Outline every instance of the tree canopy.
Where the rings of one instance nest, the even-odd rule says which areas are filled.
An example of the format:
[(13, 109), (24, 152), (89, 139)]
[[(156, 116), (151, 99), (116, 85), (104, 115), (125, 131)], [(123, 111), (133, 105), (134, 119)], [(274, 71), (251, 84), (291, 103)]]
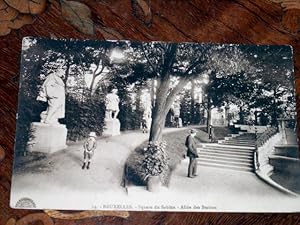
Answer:
[[(64, 80), (66, 85), (66, 93), (69, 104), (65, 121), (68, 126), (78, 132), (83, 131), (82, 126), (90, 120), (87, 115), (90, 113), (95, 120), (92, 124), (96, 126), (99, 120), (103, 124), (104, 103), (103, 99), (110, 88), (116, 87), (120, 90), (122, 97), (121, 114), (122, 126), (125, 130), (131, 126), (127, 117), (140, 118), (143, 110), (140, 106), (138, 93), (147, 88), (152, 96), (152, 122), (149, 141), (161, 140), (166, 116), (178, 95), (184, 96), (183, 91), (193, 81), (190, 88), (202, 88), (207, 96), (208, 108), (219, 107), (232, 103), (237, 104), (248, 109), (260, 109), (272, 115), (272, 121), (276, 119), (283, 111), (287, 111), (286, 101), (293, 109), (293, 76), (292, 53), (290, 46), (259, 46), (215, 44), (183, 43), (151, 42), (107, 41), (48, 40), (28, 38), (24, 46), (22, 58), (23, 63), (22, 78), (22, 87), (24, 91), (20, 96), (29, 102), (34, 102), (39, 87), (58, 60), (63, 60), (66, 68)], [(190, 103), (191, 108), (196, 107), (192, 91)], [(83, 109), (82, 114), (73, 115), (78, 107)], [(35, 115), (27, 120), (35, 120), (39, 115)], [(80, 125), (76, 124), (75, 119), (81, 121)], [(101, 134), (102, 125), (97, 130)], [(137, 123), (132, 127), (138, 127)], [(92, 111), (86, 110), (91, 107)]]

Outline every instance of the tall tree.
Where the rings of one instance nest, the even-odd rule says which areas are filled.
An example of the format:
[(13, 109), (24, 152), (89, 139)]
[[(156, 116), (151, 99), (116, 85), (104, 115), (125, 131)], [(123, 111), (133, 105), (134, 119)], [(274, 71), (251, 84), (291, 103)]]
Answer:
[(242, 66), (248, 64), (243, 59), (242, 55), (237, 46), (217, 45), (204, 45), (193, 43), (176, 44), (174, 43), (163, 43), (153, 42), (151, 43), (147, 43), (131, 45), (132, 51), (130, 55), (135, 57), (134, 64), (136, 68), (137, 61), (142, 64), (141, 69), (146, 73), (140, 73), (141, 77), (134, 77), (138, 79), (156, 78), (155, 94), (155, 101), (152, 114), (152, 123), (150, 132), (149, 141), (160, 141), (162, 137), (162, 133), (164, 126), (166, 116), (172, 105), (178, 93), (192, 80), (200, 77), (209, 71), (216, 71), (215, 73), (219, 76), (229, 76), (238, 71), (239, 71)]

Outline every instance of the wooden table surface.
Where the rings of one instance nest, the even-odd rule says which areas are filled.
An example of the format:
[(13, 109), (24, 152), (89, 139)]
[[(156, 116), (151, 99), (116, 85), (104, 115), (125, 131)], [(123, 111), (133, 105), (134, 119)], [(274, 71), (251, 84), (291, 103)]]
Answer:
[[(129, 217), (125, 219), (117, 216), (100, 216), (101, 212), (72, 212), (70, 216), (62, 212), (35, 210), (14, 210), (9, 207), (9, 198), (16, 119), (19, 63), (22, 38), (26, 36), (61, 38), (92, 39), (125, 39), (143, 41), (157, 40), (161, 41), (188, 42), (240, 43), (253, 44), (279, 44), (290, 45), (294, 46), (295, 69), (296, 81), (300, 76), (299, 70), (300, 66), (300, 0), (151, 0), (85, 0), (79, 1), (57, 0), (0, 0), (0, 145), (0, 225), (11, 224), (48, 224), (79, 224), (91, 225), (98, 224), (227, 224), (260, 224), (300, 224), (300, 214), (260, 214), (218, 213), (182, 213), (130, 212)], [(297, 84), (297, 94), (300, 91)]]

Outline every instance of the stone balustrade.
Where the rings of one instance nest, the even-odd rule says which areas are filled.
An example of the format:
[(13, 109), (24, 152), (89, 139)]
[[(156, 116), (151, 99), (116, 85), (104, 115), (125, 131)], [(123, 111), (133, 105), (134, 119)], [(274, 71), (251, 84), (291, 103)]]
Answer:
[(262, 133), (264, 132), (269, 128), (271, 127), (269, 125), (265, 126), (261, 126), (255, 125), (256, 126), (251, 125), (235, 124), (234, 125), (235, 128), (240, 128), (240, 129), (248, 132), (249, 133), (253, 133), (257, 132), (258, 133)]
[(298, 145), (295, 145), (292, 144), (288, 145), (278, 145), (274, 147), (274, 155), (287, 157), (294, 158), (299, 158), (299, 156)]

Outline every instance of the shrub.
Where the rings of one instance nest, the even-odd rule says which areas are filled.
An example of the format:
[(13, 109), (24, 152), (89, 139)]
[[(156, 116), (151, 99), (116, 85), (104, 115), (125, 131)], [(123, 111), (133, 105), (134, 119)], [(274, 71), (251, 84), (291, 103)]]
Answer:
[(161, 174), (166, 168), (167, 164), (167, 159), (165, 150), (166, 148), (166, 142), (162, 141), (163, 142), (149, 142), (148, 146), (144, 150), (144, 155), (145, 157), (142, 163), (142, 168), (146, 169), (145, 170), (146, 175), (144, 179), (146, 180), (149, 176), (157, 176)]

